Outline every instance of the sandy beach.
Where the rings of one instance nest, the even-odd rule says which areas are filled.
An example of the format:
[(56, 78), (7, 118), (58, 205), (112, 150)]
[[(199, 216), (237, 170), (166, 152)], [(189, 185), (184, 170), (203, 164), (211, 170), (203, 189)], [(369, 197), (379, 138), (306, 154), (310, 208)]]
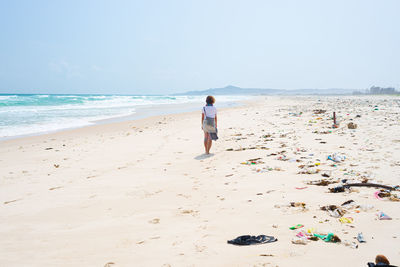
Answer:
[[(377, 195), (378, 187), (352, 187), (333, 194), (328, 189), (341, 185), (343, 178), (349, 183), (367, 182), (391, 186), (400, 185), (400, 98), (395, 96), (312, 96), (292, 97), (268, 96), (248, 101), (241, 106), (218, 110), (219, 140), (213, 144), (210, 155), (205, 155), (200, 120), (200, 111), (152, 117), (138, 120), (98, 125), (44, 135), (0, 141), (0, 266), (276, 266), (366, 266), (367, 262), (373, 262), (376, 254), (384, 254), (395, 265), (400, 265), (400, 202), (395, 201), (400, 191), (393, 190), (391, 196)], [(245, 234), (275, 236), (278, 242), (249, 246), (233, 246), (226, 241)], [(342, 240), (338, 243), (307, 240), (302, 244), (296, 244), (296, 234), (309, 231), (313, 233), (334, 234)], [(344, 213), (337, 217), (320, 207), (335, 205)], [(393, 220), (378, 220), (377, 212), (384, 212)], [(339, 128), (333, 128), (332, 112), (336, 111)], [(359, 243), (356, 238), (358, 233), (363, 233), (366, 243)], [(313, 185), (322, 179), (332, 184), (324, 186)], [(356, 129), (347, 128), (350, 121), (358, 125)], [(294, 230), (288, 228), (299, 224), (304, 227)], [(336, 154), (340, 160), (328, 160)], [(341, 204), (352, 199), (351, 206)], [(349, 218), (343, 223), (339, 218)]]

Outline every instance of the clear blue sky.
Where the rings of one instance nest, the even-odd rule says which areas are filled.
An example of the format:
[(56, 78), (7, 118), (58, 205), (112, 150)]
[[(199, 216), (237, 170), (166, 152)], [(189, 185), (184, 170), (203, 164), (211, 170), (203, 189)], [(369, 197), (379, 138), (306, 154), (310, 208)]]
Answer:
[(0, 93), (105, 93), (138, 94), (169, 93), (220, 87), (230, 84), (246, 87), (288, 89), (305, 88), (365, 88), (374, 85), (400, 87), (400, 0), (394, 0), (291, 0), (228, 1), (209, 0), (153, 1), (51, 0), (47, 1), (35, 0), (0, 0)]

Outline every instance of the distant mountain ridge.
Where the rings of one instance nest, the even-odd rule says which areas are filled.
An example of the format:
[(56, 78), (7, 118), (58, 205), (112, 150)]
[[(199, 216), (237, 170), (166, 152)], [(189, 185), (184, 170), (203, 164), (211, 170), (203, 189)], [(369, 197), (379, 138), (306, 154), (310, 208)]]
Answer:
[(340, 89), (336, 88), (328, 89), (296, 89), (292, 90), (278, 89), (272, 89), (250, 88), (242, 88), (230, 85), (222, 88), (211, 88), (206, 90), (198, 91), (189, 91), (184, 93), (174, 94), (175, 95), (313, 95), (317, 94), (318, 95), (349, 95), (353, 93), (355, 89)]

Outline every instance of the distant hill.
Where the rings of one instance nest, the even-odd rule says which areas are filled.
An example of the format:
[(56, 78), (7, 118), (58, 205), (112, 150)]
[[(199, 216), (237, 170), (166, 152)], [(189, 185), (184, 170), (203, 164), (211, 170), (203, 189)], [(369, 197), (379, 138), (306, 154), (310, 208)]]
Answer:
[(344, 95), (349, 95), (353, 93), (354, 89), (297, 89), (293, 90), (275, 89), (246, 88), (242, 88), (230, 85), (222, 88), (211, 88), (206, 90), (198, 91), (189, 91), (184, 93), (174, 94), (177, 95)]

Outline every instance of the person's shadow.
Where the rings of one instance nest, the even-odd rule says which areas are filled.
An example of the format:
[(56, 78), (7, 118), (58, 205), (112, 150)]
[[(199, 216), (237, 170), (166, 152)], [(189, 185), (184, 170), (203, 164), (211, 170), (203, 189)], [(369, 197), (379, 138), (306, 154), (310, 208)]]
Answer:
[(193, 159), (200, 160), (201, 160), (209, 158), (215, 155), (213, 153), (207, 154), (203, 153), (203, 154), (197, 156)]

